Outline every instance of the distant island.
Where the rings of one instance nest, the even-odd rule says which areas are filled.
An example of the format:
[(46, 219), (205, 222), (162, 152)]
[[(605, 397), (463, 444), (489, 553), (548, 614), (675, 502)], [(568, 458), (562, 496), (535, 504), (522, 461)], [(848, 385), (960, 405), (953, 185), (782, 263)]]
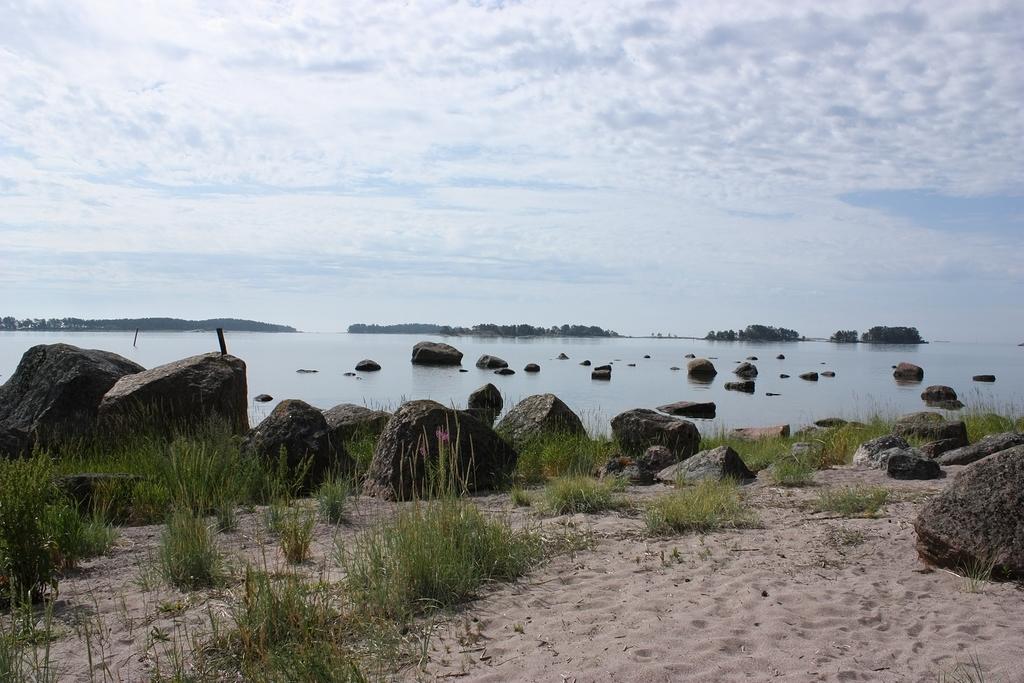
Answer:
[(229, 318), (223, 319), (189, 320), (166, 318), (85, 319), (75, 318), (25, 319), (19, 320), (9, 316), (0, 318), (0, 330), (15, 331), (136, 331), (208, 331), (220, 328), (229, 331), (288, 333), (298, 332), (294, 327), (249, 320)]
[(503, 325), (493, 324), (479, 324), (469, 327), (419, 323), (409, 323), (388, 325), (366, 324), (351, 324), (346, 330), (351, 334), (432, 334), (444, 336), (532, 337), (620, 337), (619, 333), (595, 326), (573, 325), (564, 324), (560, 326), (543, 327), (524, 324)]
[(899, 326), (895, 327), (875, 326), (858, 336), (858, 332), (854, 330), (839, 330), (831, 336), (830, 341), (837, 343), (865, 343), (888, 344), (924, 344), (929, 343), (922, 339), (916, 327), (907, 327)]
[(799, 332), (785, 328), (754, 324), (756, 325), (749, 325), (744, 329), (737, 332), (733, 330), (711, 331), (706, 335), (705, 339), (711, 341), (746, 341), (787, 342), (798, 341), (802, 338)]

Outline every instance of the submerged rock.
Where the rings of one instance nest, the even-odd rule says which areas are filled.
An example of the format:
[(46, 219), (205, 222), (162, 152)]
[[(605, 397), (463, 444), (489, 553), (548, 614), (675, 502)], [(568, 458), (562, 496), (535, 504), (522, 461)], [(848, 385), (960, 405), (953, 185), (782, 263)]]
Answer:
[(452, 346), (444, 343), (427, 341), (421, 341), (414, 345), (412, 352), (412, 363), (422, 365), (445, 366), (456, 366), (461, 364), (463, 354)]
[(820, 375), (816, 372), (806, 372), (799, 375), (799, 378), (808, 381), (818, 381)]
[(536, 373), (540, 372), (540, 366), (535, 363), (528, 363), (524, 368), (524, 372), (531, 373)]
[(372, 372), (381, 370), (381, 366), (376, 361), (369, 359), (364, 359), (356, 363), (355, 370), (365, 372)]
[(508, 364), (505, 360), (495, 356), (484, 354), (478, 359), (475, 364), (477, 368), (486, 369), (496, 369), (507, 368)]
[(743, 380), (745, 381), (731, 382), (724, 383), (724, 389), (731, 391), (736, 391), (753, 394), (755, 390), (755, 382), (752, 380)]

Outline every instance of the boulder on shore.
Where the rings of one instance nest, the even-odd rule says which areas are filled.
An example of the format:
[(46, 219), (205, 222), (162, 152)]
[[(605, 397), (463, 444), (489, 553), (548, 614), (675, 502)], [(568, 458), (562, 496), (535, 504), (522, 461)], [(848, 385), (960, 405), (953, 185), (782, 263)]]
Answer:
[(220, 353), (208, 353), (187, 358), (122, 377), (105, 394), (98, 410), (100, 428), (115, 434), (140, 429), (169, 433), (179, 429), (190, 429), (200, 426), (212, 418), (224, 421), (234, 434), (244, 434), (249, 430), (246, 365), (240, 358)]
[(894, 449), (910, 449), (910, 445), (904, 438), (892, 435), (884, 435), (868, 441), (861, 444), (855, 452), (852, 461), (854, 465), (877, 468), (883, 465), (882, 453)]
[(508, 363), (499, 357), (485, 354), (480, 356), (475, 365), (477, 368), (486, 369), (499, 369), (508, 367)]
[(725, 390), (742, 392), (751, 394), (755, 392), (755, 382), (752, 380), (742, 380), (744, 381), (731, 382), (727, 382), (723, 385)]
[(941, 478), (944, 474), (938, 463), (933, 460), (910, 451), (900, 450), (887, 456), (884, 468), (889, 477), (901, 480), (925, 480)]
[(958, 474), (948, 486), (924, 505), (914, 524), (918, 538), (917, 549), (923, 559), (936, 565), (960, 571), (965, 567), (993, 564), (993, 576), (1000, 578), (1024, 578), (1024, 446), (1016, 446), (984, 458)]
[[(402, 404), (388, 423), (380, 437), (368, 473), (364, 490), (369, 494), (388, 499), (402, 500), (444, 492), (430, 489), (432, 483), (474, 491), (491, 489), (507, 481), (516, 465), (517, 455), (514, 449), (491, 428), (468, 413), (456, 411), (431, 400), (416, 400)], [(450, 471), (437, 473), (442, 453)]]
[(468, 398), (467, 409), (475, 418), (488, 425), (493, 425), (495, 420), (502, 410), (504, 405), (502, 396), (498, 388), (491, 383), (487, 383), (472, 392)]
[(710, 360), (703, 358), (694, 358), (687, 363), (687, 372), (690, 377), (701, 380), (709, 380), (713, 378), (717, 375), (717, 371)]
[(680, 401), (673, 403), (660, 406), (656, 410), (670, 415), (688, 417), (710, 419), (715, 417), (716, 413), (716, 404), (713, 402), (702, 402)]
[(757, 477), (745, 464), (737, 452), (728, 446), (720, 446), (713, 449), (702, 451), (683, 461), (660, 470), (657, 476), (658, 480), (668, 483), (673, 483), (681, 479), (685, 481), (694, 482), (709, 480), (719, 481), (727, 479), (733, 479), (741, 482), (753, 480)]
[(290, 471), (295, 473), (302, 466), (308, 467), (304, 481), (307, 487), (318, 482), (329, 473), (348, 474), (353, 468), (353, 461), (340, 442), (333, 443), (324, 413), (302, 400), (291, 399), (280, 402), (267, 418), (249, 432), (243, 440), (241, 448), (243, 454), (275, 463), (282, 450), (286, 455), (286, 461)]
[(941, 439), (928, 442), (922, 445), (919, 450), (924, 457), (935, 459), (947, 452), (961, 447), (961, 442), (957, 439)]
[(369, 359), (364, 359), (355, 364), (355, 370), (365, 372), (373, 372), (381, 370), (381, 366), (376, 361)]
[(913, 364), (905, 362), (901, 362), (894, 368), (893, 376), (897, 381), (918, 382), (922, 381), (924, 377), (924, 372), (922, 368)]
[(412, 352), (412, 363), (422, 365), (445, 366), (456, 366), (461, 364), (463, 354), (452, 346), (444, 343), (427, 341), (421, 341), (414, 345)]
[(104, 395), (121, 377), (143, 371), (143, 367), (116, 354), (104, 351), (83, 349), (68, 344), (35, 345), (24, 353), (15, 371), (0, 388), (0, 456), (16, 457), (28, 453), (34, 444), (49, 445), (65, 441), (91, 437), (95, 433), (99, 406)]
[(933, 441), (950, 439), (956, 440), (960, 447), (968, 445), (966, 425), (962, 420), (948, 420), (936, 413), (922, 412), (904, 416), (898, 419), (894, 426), (892, 434), (906, 438), (914, 437)]
[(529, 396), (521, 401), (505, 415), (496, 427), (497, 431), (510, 441), (517, 449), (530, 441), (546, 434), (565, 434), (582, 436), (586, 433), (581, 420), (562, 400), (552, 393)]
[(657, 445), (649, 447), (637, 461), (638, 466), (651, 472), (656, 473), (677, 462), (677, 458), (666, 446)]
[(638, 457), (651, 446), (660, 445), (667, 447), (678, 461), (697, 453), (700, 442), (700, 435), (695, 425), (689, 421), (673, 418), (648, 409), (632, 409), (615, 416), (611, 421), (613, 435), (627, 455)]
[(363, 436), (370, 436), (375, 437), (379, 435), (391, 417), (391, 413), (379, 410), (375, 410), (358, 404), (343, 403), (322, 412), (324, 416), (332, 443), (342, 445), (353, 438)]
[(1024, 434), (1017, 432), (1007, 432), (986, 436), (973, 444), (946, 451), (939, 456), (937, 460), (941, 465), (967, 465), (999, 452), (1024, 445)]
[(787, 424), (762, 427), (752, 427), (736, 428), (732, 430), (732, 435), (738, 438), (746, 440), (756, 440), (768, 438), (786, 438), (790, 436), (790, 426)]

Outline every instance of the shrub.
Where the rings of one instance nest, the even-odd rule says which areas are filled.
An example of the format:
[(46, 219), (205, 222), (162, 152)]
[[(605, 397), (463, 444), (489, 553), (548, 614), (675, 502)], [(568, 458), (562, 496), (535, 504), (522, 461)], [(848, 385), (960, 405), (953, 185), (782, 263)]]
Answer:
[(53, 545), (46, 533), (44, 518), (47, 505), (56, 497), (56, 488), (53, 483), (51, 460), (37, 453), (29, 459), (0, 460), (0, 591), (6, 591), (0, 598), (21, 600), (38, 598), (47, 587), (55, 588), (57, 583), (53, 558)]
[(411, 506), (401, 510), (394, 519), (385, 520), (356, 538), (349, 552), (339, 546), (338, 559), (346, 570), (345, 587), (356, 608), (370, 616), (403, 619), (431, 609), (451, 606), (471, 598), (486, 581), (511, 580), (531, 569), (543, 555), (542, 539), (533, 531), (512, 529), (507, 522), (487, 519), (473, 504), (459, 498), (444, 498)]
[(161, 575), (169, 583), (183, 590), (189, 590), (216, 586), (222, 583), (226, 577), (224, 558), (217, 547), (213, 531), (203, 518), (187, 510), (178, 510), (171, 515), (160, 541), (158, 558)]
[(352, 488), (348, 481), (340, 478), (332, 477), (324, 481), (316, 495), (321, 516), (328, 522), (335, 525), (342, 521), (346, 513), (346, 509), (351, 493)]
[(619, 494), (625, 487), (625, 482), (621, 479), (613, 477), (600, 481), (588, 476), (567, 476), (554, 479), (547, 484), (544, 491), (545, 506), (554, 514), (594, 513), (604, 510), (621, 507), (626, 503)]
[(888, 501), (889, 493), (885, 488), (878, 486), (855, 486), (836, 489), (829, 489), (822, 491), (814, 505), (815, 509), (821, 512), (834, 512), (844, 516), (876, 516), (883, 505)]
[(705, 481), (693, 487), (683, 488), (661, 496), (648, 505), (645, 511), (645, 520), (649, 533), (656, 535), (664, 535), (691, 531), (706, 532), (725, 527), (736, 527), (751, 526), (757, 523), (756, 516), (745, 506), (735, 481)]

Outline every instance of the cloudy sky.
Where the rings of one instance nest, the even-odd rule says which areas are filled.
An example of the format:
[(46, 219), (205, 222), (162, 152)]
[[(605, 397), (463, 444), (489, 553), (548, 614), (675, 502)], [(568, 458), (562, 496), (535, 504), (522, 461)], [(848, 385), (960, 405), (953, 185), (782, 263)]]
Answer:
[(928, 339), (1024, 341), (1024, 6), (1019, 2), (707, 2), (560, 0), (94, 3), (0, 1), (0, 315), (107, 317), (248, 317), (333, 332), (353, 322), (508, 322), (597, 324), (635, 335), (656, 331), (692, 334), (755, 323), (785, 325), (812, 336), (878, 324), (916, 324)]

